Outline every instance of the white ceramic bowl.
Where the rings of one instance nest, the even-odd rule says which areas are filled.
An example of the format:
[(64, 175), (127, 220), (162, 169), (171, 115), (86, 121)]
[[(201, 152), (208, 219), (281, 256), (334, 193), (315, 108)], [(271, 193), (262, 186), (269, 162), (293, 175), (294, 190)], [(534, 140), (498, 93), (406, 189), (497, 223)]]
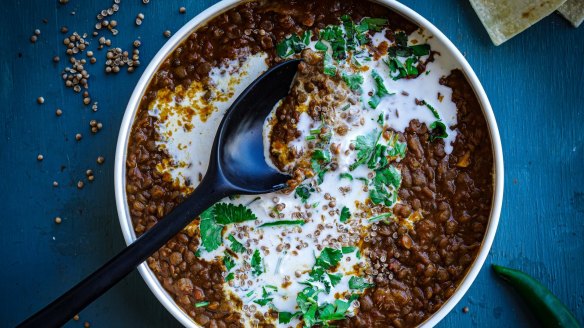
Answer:
[[(444, 34), (428, 21), (411, 9), (393, 0), (376, 0), (375, 2), (382, 4), (405, 17), (431, 33), (435, 38), (444, 45), (448, 53), (442, 53), (443, 56), (449, 56), (454, 59), (474, 90), (482, 108), (489, 130), (492, 143), (494, 159), (494, 191), (491, 214), (482, 245), (476, 258), (465, 277), (453, 295), (440, 309), (420, 325), (424, 327), (433, 327), (449, 313), (460, 300), (472, 284), (482, 267), (493, 242), (498, 224), (502, 203), (504, 179), (503, 153), (497, 124), (491, 106), (483, 88), (473, 70), (460, 52)], [(176, 33), (159, 51), (145, 70), (134, 90), (126, 109), (119, 133), (115, 161), (115, 190), (117, 209), (121, 227), (126, 243), (130, 244), (136, 239), (127, 202), (126, 191), (126, 167), (127, 145), (134, 119), (141, 99), (152, 77), (166, 57), (199, 26), (244, 1), (240, 0), (223, 0), (204, 11), (192, 19)], [(199, 327), (174, 301), (170, 295), (166, 292), (145, 262), (137, 268), (148, 286), (165, 308), (182, 324), (187, 327)]]

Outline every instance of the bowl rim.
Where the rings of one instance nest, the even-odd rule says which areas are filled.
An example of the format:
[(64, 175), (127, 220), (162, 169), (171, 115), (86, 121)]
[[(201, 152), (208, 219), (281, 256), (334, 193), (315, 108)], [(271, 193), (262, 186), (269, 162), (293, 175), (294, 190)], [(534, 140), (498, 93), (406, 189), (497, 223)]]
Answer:
[[(418, 326), (422, 327), (433, 327), (445, 317), (456, 305), (466, 293), (482, 268), (494, 240), (501, 212), (504, 187), (504, 172), (503, 153), (499, 131), (493, 111), (487, 96), (477, 76), (458, 48), (435, 26), (412, 9), (394, 0), (371, 0), (390, 9), (406, 18), (428, 31), (446, 47), (468, 80), (481, 106), (489, 131), (494, 159), (493, 175), (494, 179), (494, 191), (490, 216), (479, 252), (466, 274), (452, 296), (433, 314)], [(139, 104), (152, 78), (162, 63), (172, 51), (198, 27), (220, 14), (236, 6), (250, 0), (222, 0), (198, 14), (177, 31), (162, 47), (152, 59), (142, 74), (128, 102), (119, 132), (116, 149), (114, 169), (114, 184), (116, 204), (119, 220), (124, 239), (128, 245), (136, 239), (127, 203), (126, 186), (126, 158), (129, 138)], [(200, 327), (175, 302), (171, 296), (162, 286), (145, 261), (138, 266), (138, 271), (151, 291), (163, 306), (185, 327)]]

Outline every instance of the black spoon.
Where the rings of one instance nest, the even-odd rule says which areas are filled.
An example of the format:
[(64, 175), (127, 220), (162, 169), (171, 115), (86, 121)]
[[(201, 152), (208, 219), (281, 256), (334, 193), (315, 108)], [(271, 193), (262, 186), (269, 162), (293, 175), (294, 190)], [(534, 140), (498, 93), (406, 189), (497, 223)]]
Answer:
[(153, 227), (107, 263), (50, 304), (23, 322), (17, 327), (58, 327), (64, 324), (88, 305), (125, 277), (206, 209), (227, 196), (239, 194), (260, 194), (272, 192), (284, 188), (289, 177), (277, 171), (267, 164), (265, 158), (262, 132), (264, 121), (277, 102), (288, 94), (300, 60), (293, 60), (276, 65), (253, 82), (235, 101), (226, 113), (219, 127), (213, 146), (208, 170), (202, 181), (192, 194)]

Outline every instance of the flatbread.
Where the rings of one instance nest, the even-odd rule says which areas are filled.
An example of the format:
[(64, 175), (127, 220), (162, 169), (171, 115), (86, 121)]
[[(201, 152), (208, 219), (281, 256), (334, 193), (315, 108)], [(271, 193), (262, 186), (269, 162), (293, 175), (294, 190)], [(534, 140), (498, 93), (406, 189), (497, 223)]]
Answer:
[(572, 23), (574, 27), (578, 27), (584, 20), (584, 0), (568, 0), (561, 6), (560, 6), (558, 10), (562, 16)]
[(550, 14), (560, 7), (566, 0), (470, 0), (470, 2), (486, 29), (493, 43), (498, 46)]

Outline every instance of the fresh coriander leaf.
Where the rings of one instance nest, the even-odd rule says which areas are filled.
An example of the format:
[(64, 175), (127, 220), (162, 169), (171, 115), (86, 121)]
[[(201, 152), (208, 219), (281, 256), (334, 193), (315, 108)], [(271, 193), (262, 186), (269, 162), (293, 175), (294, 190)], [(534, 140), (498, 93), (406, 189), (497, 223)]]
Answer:
[(373, 95), (368, 102), (369, 106), (374, 109), (376, 109), (378, 105), (379, 105), (381, 101), (381, 97), (377, 96), (379, 95)]
[(233, 235), (229, 235), (228, 240), (231, 241), (231, 245), (230, 246), (231, 250), (232, 250), (237, 253), (244, 253), (246, 249), (245, 248), (242, 243), (239, 242)]
[(307, 30), (303, 33), (302, 40), (305, 46), (308, 46), (310, 44), (312, 33), (310, 30)]
[(347, 85), (351, 90), (359, 90), (363, 84), (364, 80), (363, 76), (357, 73), (351, 75), (343, 72), (342, 77), (343, 79)]
[(377, 122), (379, 124), (383, 127), (384, 123), (384, 114), (382, 113), (380, 113), (378, 117)]
[(277, 291), (278, 289), (279, 288), (273, 285), (265, 285), (264, 288), (272, 289), (273, 290)]
[(227, 282), (233, 280), (234, 278), (234, 273), (232, 272), (230, 273), (225, 277), (225, 281)]
[(331, 274), (327, 273), (328, 276), (333, 287), (337, 285), (341, 280), (342, 278), (342, 274)]
[(406, 72), (407, 76), (413, 76), (411, 77), (418, 76), (419, 74), (417, 67), (413, 65), (415, 64), (416, 59), (412, 58), (408, 58), (405, 63)]
[(195, 257), (199, 257), (200, 259), (201, 254), (201, 250), (199, 247), (195, 252), (195, 254), (194, 252)]
[(439, 120), (441, 119), (439, 114), (437, 110), (431, 105), (427, 103), (427, 102), (423, 100), (421, 103), (427, 107), (432, 113), (437, 120)]
[(314, 325), (318, 322), (316, 318), (316, 313), (318, 309), (318, 304), (311, 304), (308, 309), (303, 315), (303, 318), (305, 326), (310, 327), (314, 326)]
[(330, 151), (326, 150), (319, 149), (315, 149), (312, 155), (312, 159), (316, 160), (320, 160), (326, 163), (329, 163), (331, 160), (331, 156)]
[(336, 75), (336, 71), (337, 69), (330, 54), (327, 51), (324, 55), (324, 66), (323, 70), (324, 74), (331, 76), (335, 76)]
[(351, 181), (353, 180), (353, 176), (351, 174), (347, 173), (342, 173), (338, 176), (340, 176), (340, 179), (347, 179)]
[(305, 140), (309, 141), (312, 140), (316, 140), (316, 136), (312, 135), (308, 135), (310, 136), (306, 136), (305, 139)]
[(325, 247), (322, 251), (320, 255), (316, 260), (316, 266), (320, 266), (326, 270), (336, 266), (342, 258), (342, 254), (341, 250), (336, 249), (327, 247)]
[(412, 51), (413, 55), (418, 56), (418, 57), (425, 56), (430, 54), (430, 45), (426, 44), (422, 44), (418, 45), (410, 46), (410, 48)]
[(277, 221), (265, 223), (258, 226), (258, 228), (272, 227), (275, 226), (294, 225), (299, 225), (301, 226), (305, 224), (305, 221), (303, 220), (279, 220), (281, 221)]
[(290, 323), (290, 322), (293, 318), (299, 314), (299, 312), (294, 313), (286, 312), (279, 312), (278, 315), (278, 319), (280, 324), (285, 324)]
[(443, 139), (448, 137), (448, 133), (446, 132), (446, 128), (445, 124), (440, 121), (436, 121), (432, 123), (431, 122), (430, 127), (431, 131), (429, 139), (430, 139), (430, 143), (437, 139)]
[(201, 242), (206, 251), (210, 252), (218, 248), (222, 243), (222, 231), (224, 226), (219, 224), (215, 220), (215, 205), (205, 211), (200, 215), (200, 228)]
[[(306, 46), (305, 41), (300, 39), (297, 34), (293, 34), (276, 45), (276, 52), (280, 57), (285, 58), (301, 52)], [(305, 36), (306, 38), (306, 33)]]
[(261, 275), (264, 271), (264, 266), (263, 268), (262, 259), (259, 250), (256, 249), (253, 254), (251, 259), (252, 273), (257, 276)]
[(350, 165), (349, 168), (352, 171), (362, 164), (367, 163), (375, 150), (375, 146), (381, 136), (381, 132), (376, 129), (371, 132), (363, 136), (358, 136), (355, 141), (355, 149), (357, 152), (357, 158), (356, 162)]
[(311, 194), (311, 192), (309, 188), (305, 185), (301, 185), (297, 187), (295, 191), (295, 195), (299, 197), (301, 199), (302, 203), (306, 203), (306, 202), (309, 198)]
[(392, 186), (396, 189), (398, 189), (401, 183), (401, 174), (399, 170), (392, 165), (387, 168), (376, 172), (376, 176), (374, 178), (374, 184), (383, 184), (387, 186)]
[(385, 26), (388, 24), (388, 20), (383, 18), (363, 18), (360, 23), (361, 24), (366, 24), (368, 28), (368, 30), (378, 32), (380, 32), (383, 28)]
[(317, 41), (315, 45), (315, 49), (319, 51), (326, 51), (328, 50), (328, 46), (321, 41), (319, 41), (321, 40)]
[(252, 220), (256, 220), (257, 218), (253, 212), (248, 208), (243, 205), (236, 205), (224, 203), (218, 203), (214, 205), (215, 211), (215, 219), (217, 223), (224, 224), (239, 223)]
[(226, 255), (225, 255), (223, 259), (223, 263), (228, 271), (229, 271), (234, 267), (236, 266), (235, 262), (230, 256)]
[(253, 301), (253, 302), (262, 306), (264, 306), (271, 302), (274, 299), (272, 298), (263, 298), (261, 299), (257, 299)]
[(349, 208), (347, 208), (346, 206), (342, 208), (340, 216), (340, 221), (344, 223), (345, 222), (351, 217), (351, 214)]
[(376, 70), (372, 70), (372, 76), (374, 80), (377, 90), (376, 95), (380, 97), (385, 97), (383, 96), (394, 94), (389, 92), (386, 88), (384, 84), (384, 80), (383, 79)]
[(342, 250), (341, 248), (343, 254), (348, 254), (353, 252), (357, 250), (357, 248), (353, 246), (344, 246), (343, 248), (342, 246)]
[(211, 303), (207, 301), (202, 301), (204, 302), (199, 302), (194, 304), (195, 307), (197, 308), (201, 307), (205, 307), (209, 305)]
[(389, 212), (388, 213), (384, 213), (374, 216), (369, 219), (369, 222), (374, 223), (372, 222), (377, 222), (382, 221), (387, 222), (385, 219), (392, 217), (393, 217), (393, 213)]
[(374, 284), (370, 283), (367, 282), (364, 278), (360, 277), (352, 276), (349, 281), (349, 288), (352, 289), (360, 289), (360, 290), (368, 288), (375, 286)]
[(407, 47), (408, 37), (405, 32), (401, 31), (398, 32), (394, 34), (395, 40), (395, 42), (398, 47), (402, 47), (405, 48)]

